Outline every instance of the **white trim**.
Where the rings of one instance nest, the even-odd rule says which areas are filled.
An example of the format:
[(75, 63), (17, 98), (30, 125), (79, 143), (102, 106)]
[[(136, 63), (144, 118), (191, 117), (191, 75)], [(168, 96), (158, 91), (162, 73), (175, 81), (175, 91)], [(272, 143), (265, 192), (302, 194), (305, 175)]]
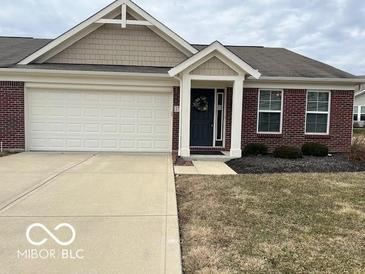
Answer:
[[(148, 26), (152, 26), (152, 23), (149, 22), (144, 20), (127, 20), (124, 22), (123, 20), (117, 19), (101, 19), (96, 22), (96, 23), (105, 24), (117, 24), (122, 26), (122, 28), (126, 28), (127, 25), (139, 25)], [(124, 25), (125, 23), (125, 27)]]
[[(225, 117), (224, 113), (226, 108), (225, 105), (225, 98), (226, 89), (222, 89), (216, 88), (215, 91), (215, 117), (214, 124), (215, 122), (214, 129), (214, 138), (215, 138), (214, 142), (214, 146), (217, 147), (216, 144), (217, 141), (221, 141), (223, 145), (218, 147), (225, 147), (223, 146), (224, 140), (224, 123)], [(222, 97), (222, 103), (221, 127), (221, 137), (219, 140), (217, 137), (217, 132), (218, 126), (217, 128), (218, 120), (218, 98), (220, 94)], [(217, 90), (223, 90), (223, 92), (222, 92)]]
[(267, 88), (290, 89), (300, 89), (305, 90), (309, 89), (322, 90), (343, 90), (347, 91), (349, 90), (353, 91), (356, 89), (356, 85), (349, 83), (351, 84), (345, 84), (339, 83), (341, 84), (321, 83), (299, 82), (292, 81), (282, 82), (260, 82), (261, 80), (253, 82), (252, 80), (245, 82), (245, 87), (248, 88)]
[(160, 86), (130, 85), (111, 85), (107, 86), (103, 85), (99, 85), (77, 84), (70, 84), (48, 83), (30, 83), (28, 82), (24, 84), (28, 88), (47, 89), (70, 90), (92, 90), (115, 91), (127, 91), (144, 92), (171, 93), (171, 87), (165, 86), (167, 87)]
[(188, 59), (176, 66), (169, 71), (169, 76), (175, 76), (194, 64), (206, 56), (214, 52), (218, 52), (231, 61), (245, 72), (251, 75), (256, 79), (259, 79), (261, 75), (258, 71), (245, 62), (217, 41), (216, 41), (201, 51), (197, 53)]
[[(308, 90), (306, 91), (305, 110), (305, 123), (304, 134), (307, 135), (311, 135), (328, 136), (330, 132), (331, 116), (331, 98), (332, 92), (328, 90), (327, 91), (323, 90)], [(315, 133), (307, 132), (307, 116), (308, 112), (310, 114), (325, 114), (328, 116), (327, 119), (327, 129), (326, 133)], [(329, 95), (328, 102), (328, 111), (309, 111), (307, 110), (308, 106), (308, 94), (309, 92), (326, 93), (330, 94)]]
[(355, 92), (355, 97), (357, 97), (365, 93), (365, 90), (361, 90), (363, 91), (360, 91), (356, 93)]
[[(149, 22), (161, 32), (169, 38), (175, 42), (187, 51), (192, 54), (199, 52), (195, 48), (186, 41), (165, 26), (142, 9), (130, 0), (118, 0), (103, 9), (78, 25), (68, 31), (52, 41), (43, 47), (27, 57), (20, 61), (18, 64), (26, 65), (39, 58), (63, 43), (67, 40), (74, 36), (83, 31), (88, 27), (97, 22), (105, 16), (112, 12), (120, 7), (123, 9), (123, 5), (125, 5)], [(123, 17), (121, 21), (123, 28), (124, 24)], [(127, 24), (127, 21), (124, 23)]]
[[(358, 107), (358, 109), (357, 113), (358, 119), (355, 121), (354, 119), (353, 122), (364, 122), (365, 122), (365, 120), (363, 121), (361, 119), (361, 114), (365, 114), (365, 112), (363, 113), (361, 112), (361, 108), (364, 107), (365, 109), (365, 105), (354, 105), (354, 107)], [(353, 115), (355, 114), (354, 112)]]
[[(294, 81), (305, 82), (320, 83), (324, 82), (331, 83), (349, 83), (360, 84), (364, 81), (358, 78), (319, 78), (299, 77), (277, 77), (261, 76), (260, 79), (261, 82), (266, 81), (273, 81), (271, 82), (277, 81), (281, 81), (279, 82), (286, 81)], [(255, 78), (251, 76), (247, 78), (247, 82), (250, 83), (250, 80), (255, 80)]]
[[(283, 109), (284, 103), (284, 90), (282, 89), (270, 89), (262, 88), (264, 89), (259, 89), (257, 100), (258, 100), (257, 105), (257, 117), (256, 124), (257, 122), (256, 133), (259, 134), (267, 134), (271, 135), (275, 134), (279, 135), (282, 134), (283, 124), (283, 119), (284, 113)], [(266, 110), (260, 111), (260, 95), (262, 90), (269, 91), (280, 91), (281, 93), (281, 109), (280, 111), (274, 110)], [(280, 128), (279, 132), (265, 132), (259, 131), (259, 116), (260, 112), (271, 113), (280, 113)], [(271, 99), (271, 94), (270, 97)]]
[(121, 28), (126, 28), (127, 24), (127, 6), (124, 2), (121, 6)]
[(153, 74), (150, 75), (146, 74), (129, 74), (119, 73), (97, 72), (92, 72), (58, 71), (48, 71), (40, 70), (36, 72), (32, 70), (19, 72), (19, 71), (7, 73), (2, 73), (0, 68), (0, 81), (16, 81), (30, 83), (36, 83), (59, 84), (71, 85), (72, 84), (77, 85), (81, 84), (86, 85), (98, 85), (102, 87), (116, 86), (120, 85), (129, 86), (154, 86), (169, 87), (178, 86), (179, 82), (175, 79), (165, 75)]
[(139, 77), (158, 77), (172, 79), (168, 74), (160, 73), (148, 73), (126, 72), (122, 72), (100, 71), (96, 71), (74, 70), (50, 69), (38, 69), (16, 68), (0, 68), (0, 77), (3, 78), (6, 74), (11, 75), (25, 75), (29, 76), (37, 74), (50, 75), (58, 75), (56, 76), (64, 75), (81, 76), (79, 75), (100, 76), (129, 76), (134, 77), (132, 76)]
[(191, 80), (185, 75), (183, 75), (182, 79), (182, 83), (181, 90), (182, 96), (180, 104), (181, 116), (181, 132), (180, 130), (181, 139), (180, 156), (185, 157), (190, 157), (190, 131), (191, 97)]
[(187, 50), (192, 54), (194, 54), (198, 52), (198, 50), (196, 49), (189, 43), (178, 35), (163, 24), (157, 20), (152, 16), (137, 5), (133, 2), (129, 0), (125, 0), (127, 6), (146, 20), (153, 24), (155, 26), (161, 31), (177, 43)]
[(216, 88), (212, 89), (214, 90), (214, 107), (213, 124), (213, 145), (212, 147), (216, 148), (216, 136), (217, 138), (216, 134), (217, 122), (217, 90)]
[(242, 76), (216, 76), (198, 75), (190, 75), (191, 74), (184, 76), (188, 78), (191, 80), (195, 80), (210, 81), (233, 81), (238, 80), (242, 78)]
[(235, 80), (233, 86), (232, 103), (231, 136), (231, 140), (230, 157), (236, 157), (240, 158), (242, 155), (242, 124), (243, 102), (243, 90), (244, 76), (240, 79)]

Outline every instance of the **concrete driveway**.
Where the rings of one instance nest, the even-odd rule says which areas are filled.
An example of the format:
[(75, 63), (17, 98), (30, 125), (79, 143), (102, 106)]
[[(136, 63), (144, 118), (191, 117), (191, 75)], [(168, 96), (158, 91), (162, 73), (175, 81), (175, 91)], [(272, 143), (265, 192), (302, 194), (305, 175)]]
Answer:
[[(171, 155), (147, 155), (108, 153), (21, 153), (0, 159), (0, 273), (126, 273), (130, 274), (137, 273), (181, 273), (180, 252), (175, 189)], [(73, 227), (64, 226), (65, 222)], [(28, 238), (25, 234), (29, 227)]]

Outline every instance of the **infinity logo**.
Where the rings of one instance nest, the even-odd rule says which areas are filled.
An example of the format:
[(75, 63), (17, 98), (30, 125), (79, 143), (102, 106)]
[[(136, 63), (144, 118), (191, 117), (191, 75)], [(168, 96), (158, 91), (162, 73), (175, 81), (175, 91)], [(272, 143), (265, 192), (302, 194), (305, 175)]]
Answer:
[(40, 228), (46, 232), (56, 243), (62, 246), (67, 246), (73, 243), (75, 239), (76, 235), (76, 231), (72, 225), (66, 223), (62, 223), (58, 225), (54, 228), (55, 232), (62, 228), (68, 228), (72, 232), (72, 236), (70, 240), (65, 242), (62, 241), (57, 238), (47, 227), (42, 224), (38, 223), (34, 223), (27, 228), (26, 233), (26, 237), (29, 243), (36, 246), (40, 246), (47, 242), (48, 240), (49, 239), (45, 238), (38, 242), (32, 240), (30, 236), (31, 230), (37, 227)]

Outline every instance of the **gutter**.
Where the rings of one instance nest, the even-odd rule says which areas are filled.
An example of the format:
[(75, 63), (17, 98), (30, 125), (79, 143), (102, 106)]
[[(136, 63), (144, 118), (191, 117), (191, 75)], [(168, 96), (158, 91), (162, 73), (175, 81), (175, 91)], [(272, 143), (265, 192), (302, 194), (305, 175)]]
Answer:
[(324, 83), (332, 83), (353, 84), (360, 84), (365, 83), (365, 77), (364, 79), (358, 78), (320, 78), (298, 77), (278, 77), (264, 76), (260, 77), (257, 81), (254, 77), (250, 76), (246, 80), (252, 82), (250, 81), (269, 82), (297, 82)]
[(97, 71), (87, 71), (77, 70), (45, 69), (34, 69), (12, 68), (0, 68), (0, 76), (1, 78), (1, 74), (12, 75), (18, 75), (27, 74), (27, 76), (34, 75), (39, 75), (43, 76), (49, 74), (47, 75), (68, 76), (116, 76), (137, 77), (144, 77), (167, 78), (172, 78), (168, 74), (160, 73), (146, 73), (124, 72), (119, 72)]

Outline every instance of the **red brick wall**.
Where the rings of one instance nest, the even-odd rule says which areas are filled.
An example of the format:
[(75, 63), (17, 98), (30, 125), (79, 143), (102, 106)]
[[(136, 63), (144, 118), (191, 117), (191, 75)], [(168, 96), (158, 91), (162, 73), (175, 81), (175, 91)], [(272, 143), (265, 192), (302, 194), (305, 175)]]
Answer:
[[(172, 146), (172, 150), (174, 151), (178, 151), (179, 145), (179, 112), (175, 112), (173, 109), (173, 121)], [(173, 90), (173, 105), (175, 109), (175, 106), (180, 106), (180, 87), (174, 87)]]
[(249, 143), (265, 143), (271, 151), (276, 147), (280, 145), (293, 145), (299, 147), (306, 142), (316, 142), (328, 145), (331, 152), (346, 152), (351, 144), (352, 128), (352, 121), (353, 101), (354, 91), (331, 91), (330, 131), (328, 136), (308, 135), (304, 135), (305, 127), (306, 90), (284, 90), (284, 98), (282, 134), (278, 135), (262, 134), (257, 134), (257, 116), (258, 94), (258, 89), (251, 89), (245, 88), (243, 101), (242, 140), (242, 148)]
[(10, 150), (23, 150), (25, 147), (24, 115), (24, 83), (20, 82), (10, 82), (0, 81), (0, 139), (3, 143), (3, 148)]

